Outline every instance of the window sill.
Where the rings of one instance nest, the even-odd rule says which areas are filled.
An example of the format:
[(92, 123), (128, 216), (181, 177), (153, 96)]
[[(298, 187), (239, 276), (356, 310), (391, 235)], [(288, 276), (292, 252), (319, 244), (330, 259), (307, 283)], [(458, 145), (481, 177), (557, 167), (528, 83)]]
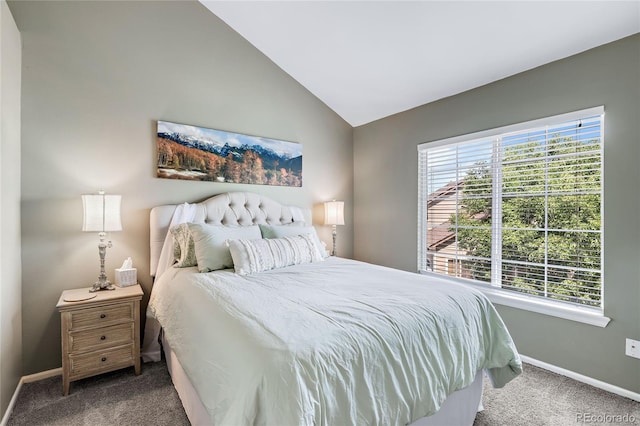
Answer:
[(471, 283), (457, 279), (436, 274), (429, 272), (422, 272), (423, 274), (435, 276), (449, 280), (461, 285), (481, 291), (492, 303), (516, 308), (578, 322), (603, 328), (607, 326), (611, 319), (605, 316), (601, 310), (587, 307), (575, 306), (565, 303), (546, 300), (528, 296), (523, 294), (519, 294), (493, 287)]
[(514, 294), (508, 294), (507, 291), (493, 288), (483, 288), (477, 285), (469, 285), (474, 288), (478, 289), (486, 295), (492, 303), (521, 309), (578, 322), (604, 328), (609, 323), (610, 319), (603, 314), (600, 310), (584, 307), (572, 306), (559, 302), (552, 302), (522, 295)]

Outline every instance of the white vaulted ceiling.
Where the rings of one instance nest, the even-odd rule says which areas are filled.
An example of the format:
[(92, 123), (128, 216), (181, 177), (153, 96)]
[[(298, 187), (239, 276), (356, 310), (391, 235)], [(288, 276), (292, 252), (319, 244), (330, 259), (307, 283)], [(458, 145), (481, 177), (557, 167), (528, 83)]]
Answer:
[(640, 31), (640, 1), (497, 1), (416, 1), (202, 1), (204, 5), (353, 126), (359, 125), (483, 85), (636, 33)]

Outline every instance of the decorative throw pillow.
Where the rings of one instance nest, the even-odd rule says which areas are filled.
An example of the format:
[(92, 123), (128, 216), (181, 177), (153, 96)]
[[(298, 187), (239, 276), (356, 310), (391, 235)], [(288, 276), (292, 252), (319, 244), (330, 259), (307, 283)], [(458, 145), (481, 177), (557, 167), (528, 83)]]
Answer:
[(183, 268), (181, 267), (189, 267), (198, 265), (195, 253), (194, 242), (187, 223), (182, 223), (171, 228), (170, 231), (173, 237), (174, 245), (174, 259), (176, 263), (172, 266)]
[(308, 234), (311, 235), (315, 245), (318, 251), (323, 258), (328, 256), (327, 252), (319, 238), (315, 229), (313, 226), (303, 226), (281, 225), (264, 225), (259, 225), (261, 231), (262, 237), (268, 239), (288, 237)]
[(247, 275), (283, 267), (305, 263), (317, 262), (324, 260), (317, 250), (316, 244), (311, 233), (297, 236), (269, 239), (245, 240), (231, 240), (227, 242), (234, 264), (235, 272), (240, 275)]
[(258, 226), (236, 226), (232, 227), (228, 226), (211, 225), (202, 223), (198, 224), (190, 223), (188, 226), (194, 241), (196, 258), (199, 272), (207, 272), (221, 269), (232, 268), (234, 265), (229, 249), (226, 243), (227, 240), (244, 239), (250, 240), (257, 239), (261, 239), (261, 234)]

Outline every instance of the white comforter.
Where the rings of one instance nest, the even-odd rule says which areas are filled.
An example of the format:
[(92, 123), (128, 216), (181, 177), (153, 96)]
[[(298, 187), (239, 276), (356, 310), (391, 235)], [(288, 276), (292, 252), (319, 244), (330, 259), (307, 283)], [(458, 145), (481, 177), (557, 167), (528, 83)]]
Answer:
[(331, 258), (324, 262), (296, 266), (243, 277), (228, 271), (199, 274), (195, 268), (170, 269), (155, 283), (149, 307), (164, 329), (165, 335), (216, 425), (268, 424), (273, 425), (403, 425), (436, 412), (448, 394), (471, 384), (478, 369), (488, 369), (494, 386), (500, 387), (521, 372), (521, 362), (506, 328), (491, 303), (480, 293), (447, 281), (349, 260)]

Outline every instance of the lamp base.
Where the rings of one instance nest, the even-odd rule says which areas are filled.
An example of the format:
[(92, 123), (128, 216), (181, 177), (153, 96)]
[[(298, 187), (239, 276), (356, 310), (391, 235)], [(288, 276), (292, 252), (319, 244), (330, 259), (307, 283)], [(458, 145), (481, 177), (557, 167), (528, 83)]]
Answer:
[(107, 280), (108, 281), (96, 281), (92, 287), (89, 291), (91, 293), (104, 290), (115, 290), (116, 288), (114, 285)]
[(89, 291), (94, 292), (104, 290), (116, 290), (112, 283), (108, 281), (107, 276), (105, 272), (105, 262), (106, 248), (111, 246), (111, 240), (107, 244), (105, 241), (106, 234), (104, 232), (100, 232), (99, 235), (100, 241), (98, 246), (99, 250), (100, 264), (100, 273), (97, 280)]
[(332, 225), (332, 235), (333, 243), (332, 247), (331, 256), (337, 256), (336, 247), (336, 240), (337, 232), (336, 225)]

